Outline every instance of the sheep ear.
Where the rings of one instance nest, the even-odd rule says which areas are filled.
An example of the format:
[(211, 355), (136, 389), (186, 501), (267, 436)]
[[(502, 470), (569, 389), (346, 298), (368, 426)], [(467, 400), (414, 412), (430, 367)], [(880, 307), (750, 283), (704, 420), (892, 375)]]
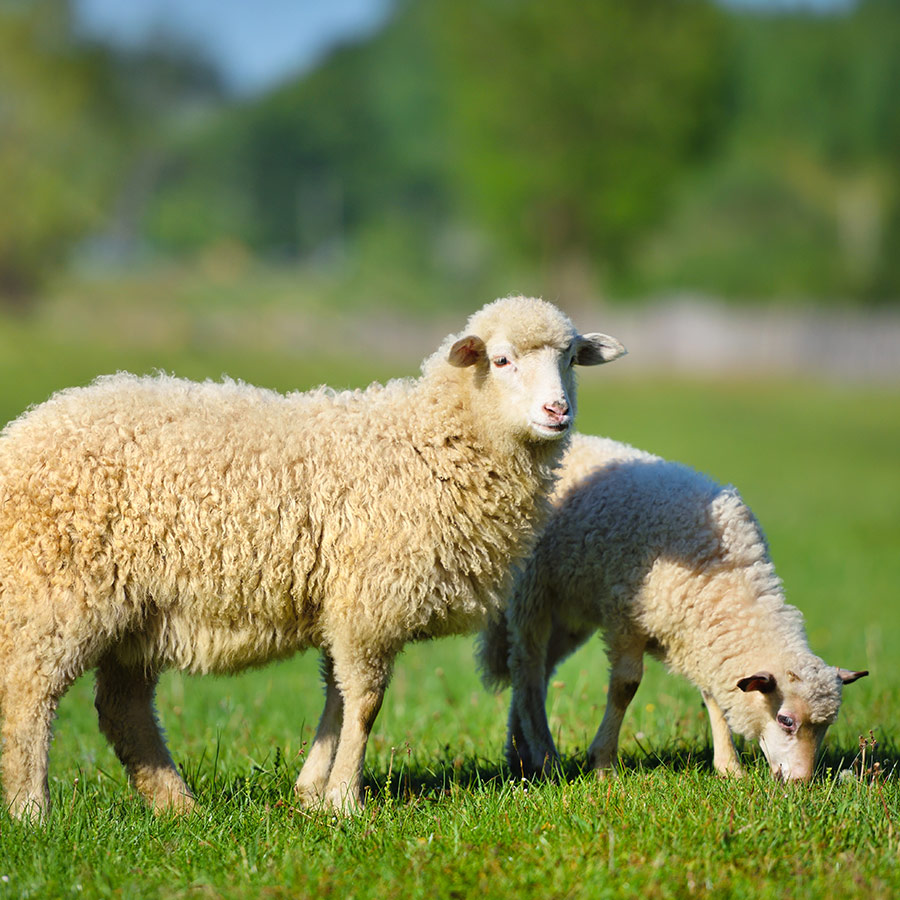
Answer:
[(744, 692), (757, 691), (766, 694), (773, 692), (776, 687), (776, 681), (773, 675), (767, 672), (760, 672), (751, 676), (740, 679), (737, 683), (737, 687)]
[(837, 668), (838, 674), (843, 684), (849, 684), (861, 678), (869, 675), (868, 670), (860, 671), (852, 671), (841, 668)]
[(456, 341), (451, 348), (448, 357), (450, 364), (462, 368), (474, 365), (486, 356), (486, 346), (482, 339), (474, 335), (468, 335)]
[(590, 366), (606, 363), (614, 360), (628, 353), (624, 347), (616, 338), (600, 333), (590, 333), (576, 337), (574, 362), (579, 365)]

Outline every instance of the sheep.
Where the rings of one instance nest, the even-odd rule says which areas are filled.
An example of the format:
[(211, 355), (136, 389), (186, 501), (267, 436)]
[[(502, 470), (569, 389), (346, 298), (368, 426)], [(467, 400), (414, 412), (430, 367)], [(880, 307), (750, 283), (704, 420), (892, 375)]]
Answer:
[(324, 388), (284, 395), (230, 380), (196, 383), (165, 375), (138, 377), (124, 372), (60, 392), (7, 425), (0, 436), (0, 694), (3, 787), (11, 815), (42, 818), (49, 810), (47, 767), (51, 725), (59, 699), (78, 676), (95, 668), (98, 722), (139, 793), (154, 810), (189, 811), (196, 803), (169, 755), (153, 709), (159, 673), (168, 666), (195, 673), (231, 673), (313, 647), (321, 652), (326, 705), (295, 787), (301, 802), (348, 813), (358, 810), (365, 745), (399, 651), (407, 642), (476, 630), (498, 609), (508, 588), (510, 566), (529, 551), (576, 411), (573, 365), (600, 365), (625, 353), (619, 341), (602, 334), (579, 334), (564, 313), (540, 299), (508, 296), (485, 306), (423, 363), (421, 376), (343, 393)]
[(644, 653), (650, 653), (699, 688), (707, 707), (712, 733), (715, 770), (722, 774), (742, 774), (731, 731), (758, 742), (776, 778), (809, 780), (825, 731), (838, 715), (843, 686), (869, 673), (830, 667), (808, 649), (801, 612), (786, 604), (759, 524), (734, 487), (720, 485), (696, 471), (613, 440), (574, 434), (552, 498), (554, 509), (517, 581), (504, 618), (490, 623), (480, 638), (479, 661), (486, 684), (498, 689), (511, 681), (512, 689), (506, 755), (513, 771), (531, 775), (557, 767), (560, 762), (548, 725), (545, 707), (548, 680), (555, 666), (601, 628), (611, 673), (605, 714), (587, 753), (590, 766), (603, 775), (614, 766), (623, 716), (642, 679)]

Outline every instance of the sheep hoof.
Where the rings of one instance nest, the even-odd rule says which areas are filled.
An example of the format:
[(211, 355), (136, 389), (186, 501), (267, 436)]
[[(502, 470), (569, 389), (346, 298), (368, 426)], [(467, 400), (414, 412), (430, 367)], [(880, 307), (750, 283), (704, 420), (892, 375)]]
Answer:
[(345, 785), (326, 793), (324, 800), (324, 806), (331, 812), (340, 816), (349, 818), (362, 812), (362, 803), (355, 793), (346, 789)]
[(608, 759), (597, 761), (591, 758), (590, 764), (595, 773), (598, 780), (603, 781), (618, 777), (618, 770), (614, 762)]
[(172, 792), (159, 799), (154, 799), (151, 804), (155, 814), (165, 816), (180, 816), (187, 815), (198, 809), (197, 801), (190, 793), (180, 792)]
[(319, 785), (302, 785), (298, 783), (294, 787), (294, 793), (300, 806), (305, 809), (314, 809), (323, 806), (324, 802), (323, 787)]
[(599, 749), (590, 749), (588, 753), (588, 763), (589, 767), (600, 772), (608, 770), (614, 770), (617, 762), (617, 748), (611, 751)]
[(362, 812), (362, 803), (358, 800), (344, 791), (335, 796), (328, 794), (324, 796), (317, 796), (309, 800), (300, 797), (300, 802), (303, 807), (311, 812), (320, 812), (341, 819), (348, 819)]
[(344, 817), (349, 817), (362, 811), (361, 801), (350, 792), (348, 792), (345, 786), (328, 791), (321, 785), (298, 785), (294, 788), (298, 803), (302, 808), (311, 811), (319, 810)]
[(540, 778), (550, 780), (558, 780), (564, 775), (562, 762), (559, 756), (554, 753), (548, 753), (543, 756), (541, 766), (537, 767), (536, 773)]
[(35, 826), (45, 825), (49, 817), (49, 801), (31, 800), (11, 804), (8, 811), (11, 817), (21, 822)]

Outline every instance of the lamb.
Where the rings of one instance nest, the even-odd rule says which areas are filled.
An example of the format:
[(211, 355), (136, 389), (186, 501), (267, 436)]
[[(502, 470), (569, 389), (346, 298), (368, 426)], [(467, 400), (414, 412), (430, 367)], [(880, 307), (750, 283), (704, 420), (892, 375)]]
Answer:
[(843, 686), (869, 673), (830, 667), (809, 650), (800, 611), (786, 604), (760, 526), (734, 487), (721, 485), (687, 467), (605, 438), (573, 435), (553, 497), (554, 509), (516, 583), (505, 619), (495, 620), (480, 637), (479, 658), (486, 684), (496, 688), (513, 682), (506, 758), (514, 771), (535, 774), (557, 765), (559, 759), (548, 725), (545, 707), (548, 680), (555, 666), (601, 628), (611, 668), (606, 712), (589, 749), (589, 764), (601, 774), (615, 765), (621, 722), (642, 678), (644, 653), (651, 653), (700, 688), (710, 716), (715, 768), (721, 774), (741, 774), (731, 731), (758, 741), (773, 773), (777, 778), (809, 780), (826, 729), (837, 718)]
[(318, 729), (295, 786), (301, 801), (350, 813), (358, 808), (365, 746), (398, 653), (406, 642), (477, 630), (499, 607), (508, 589), (510, 565), (529, 551), (575, 412), (574, 364), (596, 366), (625, 353), (618, 341), (602, 334), (579, 334), (565, 315), (544, 300), (509, 296), (486, 306), (423, 363), (421, 376), (349, 392), (320, 389), (284, 395), (232, 381), (196, 383), (167, 376), (139, 377), (122, 373), (62, 391), (6, 426), (0, 437), (0, 695), (3, 784), (12, 815), (43, 817), (48, 811), (47, 761), (52, 722), (59, 699), (80, 674), (95, 667), (98, 721), (141, 796), (156, 810), (189, 811), (196, 803), (168, 753), (153, 708), (154, 685), (165, 666), (197, 673), (231, 673), (312, 647), (321, 650), (326, 699)]

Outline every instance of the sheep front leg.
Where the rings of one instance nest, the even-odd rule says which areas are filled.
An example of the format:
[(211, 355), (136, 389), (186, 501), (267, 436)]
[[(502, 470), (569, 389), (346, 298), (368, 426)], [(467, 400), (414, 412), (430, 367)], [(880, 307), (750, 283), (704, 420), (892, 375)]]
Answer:
[(702, 695), (707, 708), (710, 721), (713, 744), (713, 764), (716, 771), (722, 775), (735, 776), (741, 776), (743, 772), (734, 744), (731, 732), (724, 715), (711, 693), (702, 690)]
[(333, 762), (322, 799), (325, 806), (343, 813), (353, 813), (361, 808), (361, 785), (366, 747), (370, 732), (381, 706), (390, 675), (393, 656), (386, 657), (356, 648), (349, 652), (333, 654), (335, 677), (343, 699), (343, 717)]
[(588, 756), (590, 765), (601, 774), (613, 768), (617, 760), (619, 734), (625, 713), (639, 686), (643, 672), (643, 645), (628, 645), (624, 648), (612, 647), (609, 652), (611, 667), (607, 704), (602, 721), (590, 746)]
[(313, 742), (295, 785), (295, 790), (301, 803), (306, 806), (313, 806), (322, 802), (338, 744), (343, 718), (343, 698), (335, 680), (333, 659), (326, 651), (322, 657), (321, 671), (326, 693), (325, 704)]
[(120, 761), (124, 765), (135, 788), (155, 812), (170, 811), (182, 813), (191, 811), (196, 805), (190, 790), (180, 775), (166, 747), (153, 707), (153, 700), (158, 677), (157, 673), (121, 664), (112, 654), (107, 654), (97, 667), (95, 703), (101, 731), (107, 737)]
[(2, 754), (1, 758), (5, 801), (13, 818), (41, 820), (48, 815), (50, 808), (48, 781), (48, 760), (52, 725), (59, 699), (67, 685), (54, 685), (35, 672), (17, 671), (13, 668), (6, 673), (7, 681), (3, 694)]

